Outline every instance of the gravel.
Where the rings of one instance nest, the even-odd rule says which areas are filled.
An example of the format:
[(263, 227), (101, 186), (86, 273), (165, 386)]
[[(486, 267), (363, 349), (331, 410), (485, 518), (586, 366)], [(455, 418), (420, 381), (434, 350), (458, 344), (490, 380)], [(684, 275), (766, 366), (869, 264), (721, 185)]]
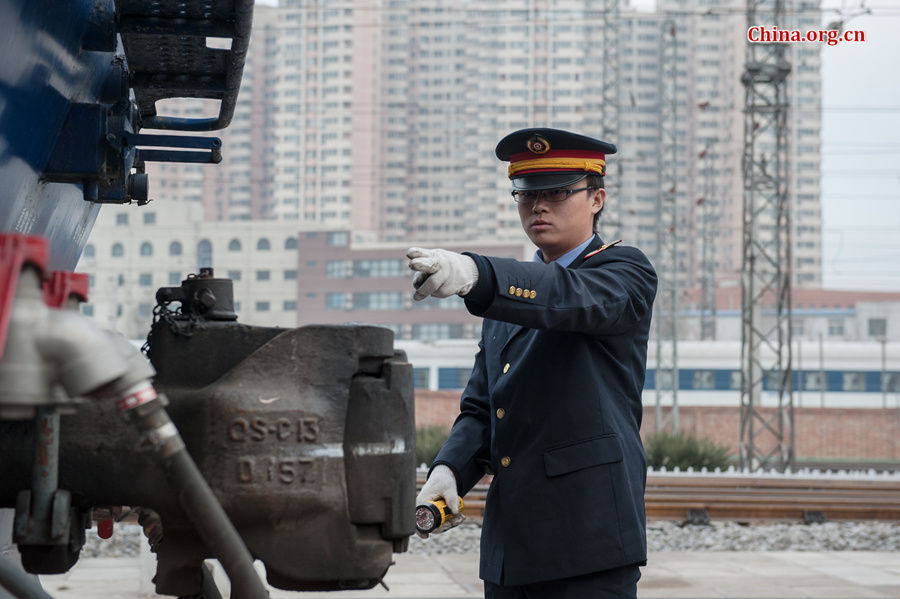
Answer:
[(876, 521), (856, 522), (828, 522), (819, 524), (779, 523), (744, 525), (728, 521), (715, 521), (708, 525), (687, 525), (682, 527), (678, 523), (662, 521), (649, 522), (647, 528), (648, 546), (651, 551), (882, 551), (900, 551), (900, 524)]
[[(900, 552), (900, 523), (872, 521), (860, 522), (828, 522), (820, 524), (780, 523), (741, 525), (733, 522), (715, 521), (708, 525), (686, 525), (665, 521), (650, 521), (647, 527), (649, 551), (869, 551)], [(479, 550), (481, 528), (477, 524), (466, 522), (454, 529), (423, 540), (414, 535), (410, 538), (409, 553), (429, 555), (472, 553)], [(134, 557), (139, 554), (140, 544), (145, 542), (140, 526), (133, 524), (118, 524), (111, 540), (97, 538), (96, 529), (88, 530), (86, 543), (81, 557)]]
[[(709, 525), (686, 525), (665, 521), (650, 521), (647, 528), (648, 546), (650, 551), (876, 551), (892, 552), (900, 551), (900, 524), (873, 521), (861, 522), (829, 522), (821, 524), (781, 523), (742, 525), (732, 522), (715, 521)], [(465, 553), (479, 551), (480, 526), (464, 523), (455, 529), (423, 540), (413, 536), (409, 549), (410, 553), (429, 554)]]

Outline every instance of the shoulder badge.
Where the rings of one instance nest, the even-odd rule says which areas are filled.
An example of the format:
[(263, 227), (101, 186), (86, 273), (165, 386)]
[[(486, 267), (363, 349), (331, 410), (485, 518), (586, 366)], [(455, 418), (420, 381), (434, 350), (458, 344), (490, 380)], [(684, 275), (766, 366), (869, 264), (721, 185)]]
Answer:
[(585, 255), (584, 258), (585, 260), (601, 252), (610, 247), (613, 247), (623, 241), (620, 238), (619, 240), (606, 244), (599, 248)]

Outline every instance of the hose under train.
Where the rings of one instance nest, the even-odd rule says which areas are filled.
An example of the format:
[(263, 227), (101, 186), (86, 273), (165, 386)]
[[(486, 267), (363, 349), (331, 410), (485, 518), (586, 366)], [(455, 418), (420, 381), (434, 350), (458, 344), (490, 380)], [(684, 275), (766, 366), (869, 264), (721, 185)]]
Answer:
[[(172, 488), (177, 492), (180, 505), (195, 526), (201, 538), (223, 567), (231, 582), (231, 597), (235, 599), (263, 599), (269, 596), (253, 564), (252, 556), (188, 452), (181, 437), (164, 408), (162, 398), (157, 397), (152, 387), (148, 383), (130, 391), (119, 403), (119, 407), (142, 434), (142, 446), (151, 450), (163, 466)], [(151, 400), (145, 399), (137, 405), (129, 406), (127, 398), (153, 395)]]

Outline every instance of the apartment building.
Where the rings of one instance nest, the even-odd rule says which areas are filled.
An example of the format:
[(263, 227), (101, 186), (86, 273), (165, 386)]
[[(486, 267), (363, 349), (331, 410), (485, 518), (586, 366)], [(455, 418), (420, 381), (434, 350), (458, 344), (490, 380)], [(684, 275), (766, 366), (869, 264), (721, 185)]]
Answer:
[[(250, 52), (233, 125), (223, 133), (225, 162), (213, 167), (154, 165), (151, 194), (159, 199), (202, 196), (207, 220), (273, 219), (310, 227), (352, 230), (357, 238), (374, 242), (441, 244), (491, 239), (503, 243), (524, 242), (503, 164), (492, 155), (497, 140), (509, 131), (530, 126), (553, 126), (603, 138), (611, 108), (603, 105), (603, 82), (615, 66), (618, 74), (618, 154), (610, 157), (610, 174), (619, 178), (617, 193), (609, 199), (601, 232), (642, 248), (657, 263), (656, 230), (660, 225), (656, 207), (660, 186), (660, 47), (664, 22), (673, 19), (677, 37), (678, 233), (680, 284), (687, 287), (699, 284), (703, 243), (710, 243), (718, 282), (736, 282), (741, 269), (742, 179), (744, 90), (740, 82), (746, 46), (744, 0), (661, 0), (653, 13), (629, 9), (624, 1), (610, 41), (602, 25), (608, 4), (605, 0), (503, 0), (496, 3), (382, 0), (342, 3), (319, 0), (285, 0), (278, 6), (257, 6)], [(819, 199), (821, 103), (820, 44), (790, 44), (790, 147), (794, 284), (810, 288), (821, 285), (821, 212)], [(785, 0), (790, 28), (819, 28), (819, 0)], [(606, 63), (606, 41), (617, 47), (618, 65)]]
[(76, 269), (89, 275), (89, 301), (81, 307), (83, 312), (92, 316), (107, 328), (119, 331), (133, 340), (145, 337), (150, 327), (157, 289), (161, 287), (177, 287), (189, 274), (198, 272), (200, 267), (213, 267), (216, 276), (231, 278), (234, 282), (235, 309), (240, 322), (257, 325), (292, 327), (297, 325), (298, 227), (296, 222), (275, 222), (268, 220), (209, 222), (202, 219), (203, 203), (170, 200), (164, 203), (154, 202), (138, 209), (127, 206), (106, 207), (102, 209)]
[[(469, 314), (462, 298), (457, 296), (441, 299), (430, 297), (420, 301), (413, 301), (412, 273), (407, 266), (406, 251), (409, 244), (388, 242), (368, 242), (355, 240), (349, 231), (305, 232), (298, 237), (298, 279), (302, 282), (298, 298), (298, 324), (362, 322), (384, 326), (393, 330), (396, 339), (427, 341), (450, 339), (474, 339), (479, 337), (482, 319)], [(458, 252), (469, 251), (484, 255), (521, 260), (533, 259), (534, 249), (530, 244), (483, 241), (460, 245), (444, 245), (445, 249)]]

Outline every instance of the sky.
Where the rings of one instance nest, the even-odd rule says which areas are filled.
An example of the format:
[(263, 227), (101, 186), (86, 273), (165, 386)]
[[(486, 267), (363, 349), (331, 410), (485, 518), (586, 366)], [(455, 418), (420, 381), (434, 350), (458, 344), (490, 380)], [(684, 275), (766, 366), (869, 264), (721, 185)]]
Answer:
[[(869, 289), (900, 291), (900, 78), (897, 74), (900, 55), (900, 3), (894, 0), (867, 3), (874, 14), (851, 18), (844, 28), (848, 30), (862, 30), (866, 36), (865, 43), (847, 43), (823, 48), (822, 203), (823, 209), (823, 283), (828, 288)], [(845, 3), (834, 1), (825, 4), (839, 7)]]

